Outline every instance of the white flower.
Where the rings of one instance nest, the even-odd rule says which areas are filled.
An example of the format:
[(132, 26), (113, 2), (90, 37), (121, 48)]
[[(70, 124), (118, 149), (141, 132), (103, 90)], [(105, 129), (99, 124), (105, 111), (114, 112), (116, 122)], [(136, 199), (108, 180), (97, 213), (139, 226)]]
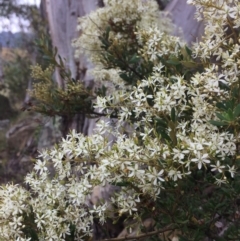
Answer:
[(196, 158), (192, 158), (191, 161), (192, 162), (196, 162), (198, 165), (198, 169), (201, 169), (202, 167), (202, 165), (204, 165), (211, 162), (209, 161), (211, 160), (206, 159), (208, 158), (208, 154), (207, 153), (203, 154), (201, 152), (197, 152), (196, 155), (197, 157)]
[(140, 170), (138, 165), (136, 162), (135, 165), (130, 167), (128, 167), (128, 169), (130, 172), (128, 176), (129, 177), (137, 177), (141, 179), (142, 178), (144, 173), (145, 173), (145, 170)]
[(19, 237), (15, 240), (18, 241), (31, 241), (31, 238), (27, 238)]
[(212, 172), (217, 171), (221, 173), (224, 171), (222, 169), (226, 168), (225, 167), (223, 164), (222, 167), (219, 161), (217, 161), (216, 165), (209, 165), (214, 168), (211, 169)]
[[(91, 228), (96, 217), (103, 223), (114, 216), (115, 212), (121, 214), (125, 213), (134, 220), (142, 216), (147, 197), (151, 203), (159, 201), (163, 187), (168, 193), (169, 181), (174, 184), (171, 188), (179, 188), (181, 183), (190, 181), (185, 177), (197, 169), (207, 168), (216, 173), (207, 173), (213, 176), (206, 181), (215, 180), (216, 185), (228, 184), (226, 171), (234, 178), (238, 168), (227, 164), (236, 159), (239, 137), (211, 124), (210, 120), (216, 120), (217, 102), (224, 103), (225, 108), (232, 95), (227, 89), (235, 89), (239, 80), (240, 66), (239, 53), (240, 49), (237, 31), (240, 27), (239, 12), (239, 1), (227, 0), (216, 1), (202, 0), (187, 0), (197, 8), (197, 20), (203, 19), (206, 26), (204, 38), (192, 46), (193, 56), (185, 56), (184, 46), (179, 38), (171, 36), (172, 25), (160, 15), (156, 1), (152, 0), (145, 1), (139, 0), (105, 0), (105, 8), (101, 8), (80, 20), (78, 26), (81, 30), (81, 36), (74, 42), (78, 52), (82, 48), (95, 66), (92, 72), (96, 83), (96, 87), (107, 86), (106, 94), (99, 96), (95, 93), (93, 108), (109, 116), (97, 120), (93, 135), (85, 136), (74, 130), (55, 147), (41, 152), (31, 174), (30, 172), (25, 179), (31, 191), (26, 190), (15, 185), (7, 185), (0, 188), (0, 240), (8, 240), (27, 241), (24, 235), (25, 215), (33, 218), (39, 240), (55, 240), (64, 241), (70, 233), (70, 223), (75, 225), (74, 239), (79, 240), (92, 233)], [(133, 50), (139, 60), (135, 63), (133, 56), (126, 56), (126, 65), (123, 70), (121, 66), (110, 68), (115, 62), (109, 64), (104, 56), (110, 56), (103, 50), (101, 36), (110, 27), (108, 42), (115, 44), (107, 49), (112, 51), (112, 47), (124, 46), (126, 53)], [(188, 67), (181, 69), (168, 63), (171, 58), (187, 63), (193, 57), (197, 57), (196, 68), (190, 69), (192, 77), (188, 77)], [(136, 73), (142, 76), (134, 80), (134, 86), (126, 84), (122, 72), (131, 70), (137, 66)], [(122, 188), (114, 188), (114, 197), (109, 197), (111, 189), (104, 184), (122, 185)], [(163, 138), (164, 134), (177, 138), (175, 143)], [(103, 186), (105, 191), (93, 192), (94, 186)], [(109, 121), (113, 110), (119, 116), (113, 121)], [(173, 106), (177, 115), (176, 121), (172, 120)], [(227, 36), (228, 32), (223, 26), (230, 26), (231, 36)], [(88, 201), (91, 194), (97, 203)], [(184, 195), (193, 195), (185, 190)], [(203, 175), (201, 181), (205, 185), (205, 180)], [(127, 31), (115, 31), (118, 28)], [(217, 64), (212, 63), (212, 59), (216, 60)], [(146, 62), (149, 66), (143, 66)], [(140, 73), (143, 68), (144, 74)]]
[(150, 166), (149, 168), (149, 173), (147, 173), (147, 175), (149, 179), (149, 181), (154, 182), (152, 183), (156, 186), (160, 180), (160, 182), (162, 182), (166, 181), (162, 178), (164, 171), (165, 170), (162, 170), (158, 172), (155, 167), (151, 168)]
[[(154, 33), (150, 40), (148, 42), (149, 49), (158, 45), (158, 42), (161, 40), (163, 33), (161, 33), (157, 35), (157, 32), (155, 31), (153, 31)], [(151, 28), (150, 31), (152, 30)]]
[(154, 107), (155, 108), (159, 111), (168, 111), (170, 112), (172, 108), (172, 106), (176, 105), (176, 101), (173, 100), (171, 95), (170, 95), (166, 92), (163, 90), (156, 92), (156, 96), (154, 102), (155, 102)]
[(22, 221), (23, 217), (22, 216), (18, 217), (15, 217), (14, 215), (13, 220), (13, 221), (9, 223), (10, 225), (10, 227), (11, 225), (13, 229), (17, 229), (22, 226)]
[(39, 159), (38, 159), (34, 167), (34, 169), (38, 172), (39, 172), (40, 175), (44, 174), (42, 173), (45, 172), (49, 169), (46, 167), (46, 162)]
[(171, 169), (168, 174), (168, 176), (174, 180), (175, 181), (179, 180), (177, 179), (182, 179), (182, 173), (181, 172), (174, 169)]
[(225, 178), (221, 179), (215, 178), (216, 182), (215, 180), (216, 185), (221, 186), (222, 184), (226, 184), (227, 183), (227, 179)]
[(234, 164), (231, 168), (229, 165), (227, 165), (229, 169), (228, 171), (230, 172), (232, 178), (234, 178), (234, 176), (236, 172), (236, 169)]
[(174, 99), (180, 99), (184, 101), (186, 101), (185, 98), (186, 94), (185, 93), (187, 89), (188, 88), (184, 85), (183, 81), (184, 81), (181, 77), (177, 77), (177, 83), (172, 84), (170, 87), (173, 93), (172, 92), (172, 97), (173, 95)]
[(173, 153), (174, 157), (173, 155), (173, 160), (182, 164), (185, 162), (181, 161), (184, 159), (186, 153), (187, 154), (191, 151), (187, 150), (183, 150), (183, 151), (176, 148), (173, 148)]
[(43, 225), (46, 223), (44, 219), (45, 217), (45, 215), (44, 214), (40, 215), (38, 214), (40, 213), (36, 213), (36, 217), (35, 222), (36, 223), (38, 228), (41, 229), (43, 228), (42, 224)]

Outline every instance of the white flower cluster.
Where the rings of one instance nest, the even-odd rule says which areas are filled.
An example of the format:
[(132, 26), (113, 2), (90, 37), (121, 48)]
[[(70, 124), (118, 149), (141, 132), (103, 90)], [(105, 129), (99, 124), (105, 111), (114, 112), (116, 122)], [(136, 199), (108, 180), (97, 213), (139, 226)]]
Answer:
[(179, 38), (178, 37), (170, 36), (168, 32), (161, 31), (157, 25), (156, 27), (152, 28), (141, 28), (136, 32), (139, 43), (139, 44), (143, 45), (142, 49), (139, 50), (139, 54), (141, 54), (144, 58), (153, 62), (156, 64), (159, 62), (159, 57), (167, 56), (171, 56), (172, 55), (177, 56), (181, 53), (180, 50), (181, 45), (180, 47), (181, 42)]
[(208, 60), (214, 57), (218, 61), (219, 59), (222, 63), (218, 67), (219, 70), (222, 66), (222, 74), (220, 78), (230, 84), (238, 80), (239, 76), (240, 60), (239, 62), (240, 42), (239, 34), (240, 20), (240, 10), (239, 1), (231, 0), (206, 0), (188, 0), (187, 2), (196, 6), (197, 9), (196, 14), (196, 18), (200, 20), (204, 19), (205, 25), (205, 35), (202, 41), (194, 44), (193, 52), (196, 57), (199, 57), (203, 60)]
[(92, 13), (88, 16), (82, 17), (79, 21), (78, 29), (82, 31), (82, 35), (74, 41), (74, 45), (76, 48), (76, 55), (78, 56), (80, 51), (86, 53), (89, 58), (94, 64), (102, 66), (102, 43), (100, 38), (105, 30), (110, 26), (115, 25), (119, 27), (123, 26), (122, 27), (122, 31), (116, 34), (114, 31), (110, 31), (109, 36), (109, 41), (112, 42), (117, 41), (121, 41), (127, 49), (129, 45), (128, 43), (131, 41), (131, 36), (128, 35), (128, 29), (126, 29), (126, 26), (131, 26), (135, 32), (136, 27), (147, 29), (151, 27), (157, 26), (162, 32), (170, 33), (173, 28), (170, 21), (166, 17), (163, 13), (159, 12), (157, 3), (153, 0), (147, 1), (134, 0), (130, 1), (120, 0), (104, 0), (105, 7), (99, 9)]
[[(189, 0), (189, 2), (197, 6), (199, 19), (202, 15), (206, 21), (206, 35), (202, 42), (194, 45), (193, 53), (203, 64), (202, 71), (197, 72), (188, 80), (182, 75), (166, 75), (166, 65), (157, 60), (163, 56), (169, 55), (177, 57), (181, 55), (181, 44), (178, 39), (167, 35), (158, 24), (151, 26), (154, 18), (158, 17), (156, 4), (152, 1), (135, 0), (131, 1), (105, 1), (107, 7), (99, 10), (79, 22), (84, 33), (75, 44), (84, 48), (94, 63), (99, 64), (99, 57), (101, 29), (111, 19), (115, 24), (124, 20), (130, 23), (140, 18), (137, 33), (138, 39), (142, 46), (139, 53), (154, 64), (153, 71), (148, 78), (140, 79), (137, 85), (126, 89), (117, 74), (119, 70), (103, 70), (99, 78), (111, 80), (109, 74), (115, 76), (112, 96), (97, 97), (95, 107), (104, 110), (118, 109), (119, 119), (114, 129), (109, 122), (99, 121), (94, 135), (87, 137), (73, 131), (55, 148), (41, 152), (32, 173), (27, 175), (26, 182), (30, 187), (31, 191), (12, 185), (1, 188), (0, 211), (0, 240), (30, 240), (25, 236), (23, 224), (33, 215), (32, 229), (37, 233), (39, 240), (62, 240), (74, 230), (75, 240), (79, 240), (86, 235), (90, 235), (94, 217), (98, 217), (101, 223), (105, 222), (107, 217), (118, 217), (124, 214), (137, 218), (143, 197), (148, 197), (154, 200), (161, 197), (161, 193), (167, 182), (176, 183), (192, 174), (193, 170), (210, 169), (217, 184), (221, 185), (228, 182), (227, 172), (233, 179), (237, 168), (228, 160), (237, 155), (237, 148), (236, 144), (239, 140), (239, 132), (235, 135), (225, 131), (220, 131), (217, 127), (210, 124), (209, 120), (217, 120), (216, 111), (216, 100), (223, 101), (229, 97), (229, 93), (220, 87), (220, 83), (230, 86), (239, 79), (240, 64), (239, 59), (239, 33), (237, 37), (227, 38), (224, 28), (228, 24), (234, 33), (240, 25), (239, 20), (240, 3), (233, 1)], [(109, 184), (123, 186), (111, 199), (111, 205), (117, 208), (109, 213), (109, 203), (103, 202), (90, 208), (86, 205), (89, 195), (94, 186)], [(132, 129), (131, 135), (123, 135), (121, 129), (128, 122)], [(110, 133), (115, 137), (112, 144), (105, 136)], [(216, 63), (206, 62), (212, 57), (216, 57)], [(122, 36), (112, 36), (112, 41)], [(121, 82), (122, 90), (118, 90)]]
[(27, 202), (29, 197), (29, 193), (27, 191), (20, 187), (16, 185), (10, 185), (10, 184), (3, 187), (1, 187), (0, 194), (0, 201), (1, 205), (0, 214), (0, 240), (14, 240), (14, 238), (19, 240), (29, 241), (29, 239), (21, 239), (23, 233), (20, 229), (24, 228), (23, 221), (23, 214), (27, 215), (30, 211), (30, 210), (29, 206)]
[[(174, 27), (169, 18), (163, 13), (158, 10), (158, 4), (152, 0), (148, 1), (134, 0), (131, 1), (119, 0), (104, 1), (105, 7), (99, 9), (87, 16), (80, 18), (78, 28), (82, 32), (79, 38), (75, 39), (73, 44), (76, 50), (75, 54), (78, 56), (83, 51), (86, 55), (95, 66), (95, 67), (92, 71), (96, 86), (101, 86), (103, 83), (108, 86), (107, 92), (109, 95), (114, 92), (117, 93), (108, 100), (114, 103), (119, 103), (119, 99), (123, 100), (128, 97), (126, 95), (126, 88), (131, 90), (131, 86), (126, 86), (123, 80), (119, 77), (120, 69), (116, 68), (110, 68), (105, 66), (103, 42), (102, 36), (108, 32), (108, 36), (107, 40), (111, 46), (110, 49), (117, 45), (121, 46), (125, 49), (132, 49), (133, 39), (137, 35), (138, 44), (141, 45), (143, 40), (146, 41), (151, 37), (148, 33), (148, 29), (157, 29), (153, 33), (163, 35), (161, 43), (158, 47), (159, 50), (161, 48), (166, 54), (170, 52), (169, 35), (173, 31)], [(155, 45), (148, 49), (148, 55), (154, 51)], [(153, 52), (152, 59), (155, 58), (154, 53)], [(147, 33), (143, 33), (146, 29)], [(175, 46), (173, 42), (171, 44)]]

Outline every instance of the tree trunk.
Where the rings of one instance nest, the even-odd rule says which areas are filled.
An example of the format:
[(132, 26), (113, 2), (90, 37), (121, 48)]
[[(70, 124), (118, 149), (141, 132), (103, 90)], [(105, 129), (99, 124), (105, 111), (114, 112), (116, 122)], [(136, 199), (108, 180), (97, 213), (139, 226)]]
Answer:
[[(204, 28), (204, 24), (203, 22), (199, 22), (195, 19), (194, 18), (195, 11), (195, 7), (187, 4), (187, 0), (171, 0), (164, 10), (165, 11), (170, 13), (170, 16), (173, 22), (180, 30), (185, 40), (188, 45), (191, 45), (191, 43), (201, 39), (202, 34), (203, 36)], [(177, 29), (174, 34), (179, 36), (179, 32)]]
[[(87, 14), (96, 9), (97, 7), (102, 5), (102, 1), (98, 1), (98, 5), (95, 0), (58, 0), (57, 5), (55, 0), (42, 0), (41, 5), (44, 10), (49, 24), (49, 28), (53, 46), (58, 48), (58, 53), (65, 61), (65, 65), (71, 72), (73, 78), (79, 81), (84, 81), (86, 86), (90, 86), (93, 84), (93, 80), (89, 74), (89, 69), (91, 69), (91, 64), (87, 62), (86, 58), (83, 56), (79, 56), (78, 58), (74, 58), (74, 50), (72, 46), (72, 40), (77, 37), (81, 34), (76, 30), (77, 26), (77, 22), (78, 18)], [(63, 135), (66, 135), (69, 129), (76, 129), (76, 131), (81, 132), (87, 135), (92, 133), (93, 120), (89, 120), (83, 115), (77, 115), (73, 118), (68, 118), (70, 117), (63, 118)], [(60, 75), (57, 69), (55, 75), (57, 83), (60, 87), (64, 88), (65, 84), (63, 79), (61, 79)]]

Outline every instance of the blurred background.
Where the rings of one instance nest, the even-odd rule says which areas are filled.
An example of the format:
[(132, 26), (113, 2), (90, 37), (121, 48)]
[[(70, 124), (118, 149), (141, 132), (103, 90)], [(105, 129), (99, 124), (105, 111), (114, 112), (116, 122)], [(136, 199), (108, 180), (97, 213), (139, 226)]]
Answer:
[[(37, 155), (37, 150), (49, 146), (58, 140), (61, 135), (57, 128), (53, 130), (53, 118), (47, 118), (37, 113), (33, 113), (25, 110), (24, 106), (30, 102), (30, 97), (27, 89), (31, 89), (32, 84), (31, 71), (31, 66), (37, 63), (43, 63), (36, 47), (36, 41), (43, 35), (49, 35), (49, 30), (44, 10), (40, 0), (0, 0), (0, 183), (5, 183), (11, 181), (17, 183), (21, 183), (25, 174), (32, 168), (33, 160)], [(55, 139), (52, 135), (57, 137)]]

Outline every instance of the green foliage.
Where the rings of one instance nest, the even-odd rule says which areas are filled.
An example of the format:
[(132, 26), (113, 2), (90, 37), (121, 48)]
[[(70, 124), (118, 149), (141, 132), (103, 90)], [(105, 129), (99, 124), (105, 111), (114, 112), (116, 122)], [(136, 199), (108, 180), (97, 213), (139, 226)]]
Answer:
[(26, 96), (26, 89), (30, 86), (31, 78), (31, 73), (30, 66), (34, 62), (36, 58), (39, 63), (43, 62), (38, 60), (39, 56), (36, 54), (36, 50), (34, 44), (34, 38), (39, 36), (47, 31), (46, 24), (45, 20), (42, 20), (39, 9), (35, 5), (23, 4), (15, 0), (8, 1), (4, 0), (0, 0), (0, 16), (4, 18), (9, 18), (13, 17), (26, 20), (29, 22), (29, 30), (26, 34), (24, 28), (17, 34), (21, 37), (17, 40), (12, 48), (5, 48), (1, 49), (1, 58), (3, 77), (3, 83), (0, 89), (4, 90), (11, 101), (15, 106), (15, 107), (19, 108), (19, 103), (22, 104), (24, 99)]
[(81, 113), (91, 114), (92, 106), (92, 99), (91, 92), (84, 87), (83, 83), (77, 83), (71, 80), (66, 82), (67, 86), (65, 90), (62, 89), (56, 85), (52, 78), (54, 68), (50, 66), (48, 69), (42, 70), (40, 66), (34, 66), (32, 69), (32, 75), (34, 79), (40, 82), (33, 84), (33, 90), (29, 92), (34, 99), (29, 105), (29, 110), (35, 111), (49, 116), (56, 116), (54, 115), (63, 116), (73, 116), (74, 114)]
[[(115, 23), (110, 19), (106, 28), (99, 37), (101, 44), (101, 56), (100, 61), (106, 69), (117, 68), (115, 69), (120, 69), (120, 77), (129, 85), (137, 85), (138, 80), (146, 78), (147, 79), (152, 73), (154, 65), (154, 61), (149, 60), (144, 54), (144, 46), (150, 37), (147, 33), (143, 34), (143, 39), (140, 43), (136, 33), (137, 29), (137, 22), (141, 19), (136, 19), (135, 21), (128, 23), (125, 22)], [(193, 73), (202, 69), (203, 65), (192, 58), (192, 50), (188, 47), (179, 45), (179, 55), (170, 55), (168, 54), (156, 57), (165, 66), (166, 76), (170, 76), (175, 74), (184, 75), (189, 80), (193, 74)], [(120, 38), (114, 38), (112, 37), (117, 35), (123, 36)]]
[(13, 54), (14, 56), (9, 60), (5, 61), (3, 65), (4, 81), (5, 88), (4, 89), (9, 92), (9, 96), (11, 100), (11, 102), (15, 104), (24, 100), (26, 94), (26, 90), (28, 87), (28, 82), (30, 78), (30, 72), (31, 74), (30, 67), (31, 61), (29, 57), (23, 53), (21, 54), (19, 50), (19, 53)]
[[(28, 104), (28, 110), (38, 112), (50, 116), (73, 116), (76, 114), (83, 113), (90, 117), (95, 117), (99, 113), (95, 113), (93, 107), (92, 100), (96, 98), (95, 94), (90, 89), (85, 87), (83, 82), (77, 81), (71, 77), (71, 72), (67, 70), (64, 64), (64, 60), (57, 53), (57, 48), (52, 52), (48, 39), (44, 37), (40, 39), (36, 42), (39, 50), (42, 54), (43, 64), (45, 60), (45, 65), (48, 64), (50, 65), (44, 71), (40, 65), (32, 66), (32, 77), (36, 81), (33, 85), (33, 90), (29, 92), (33, 98), (32, 102)], [(56, 84), (53, 78), (55, 68), (58, 68), (60, 73), (61, 78), (63, 79), (66, 86), (64, 89)], [(104, 94), (104, 87), (98, 90), (99, 94), (102, 90)]]

